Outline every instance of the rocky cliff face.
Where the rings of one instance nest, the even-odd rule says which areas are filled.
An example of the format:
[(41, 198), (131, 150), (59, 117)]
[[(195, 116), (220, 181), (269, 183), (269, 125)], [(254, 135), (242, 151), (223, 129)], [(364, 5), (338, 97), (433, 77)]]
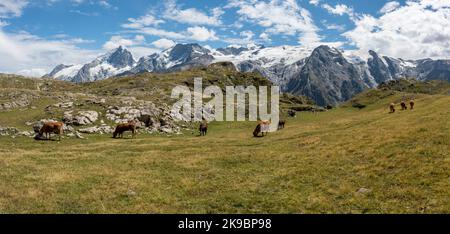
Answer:
[(358, 71), (353, 64), (350, 63), (345, 59), (340, 51), (331, 48), (327, 46), (320, 46), (314, 50), (310, 57), (306, 60), (305, 64), (298, 73), (292, 74), (292, 77), (287, 84), (285, 90), (291, 93), (303, 95), (310, 97), (320, 105), (334, 105), (344, 100), (347, 100), (356, 94), (363, 91), (367, 86), (361, 78)]

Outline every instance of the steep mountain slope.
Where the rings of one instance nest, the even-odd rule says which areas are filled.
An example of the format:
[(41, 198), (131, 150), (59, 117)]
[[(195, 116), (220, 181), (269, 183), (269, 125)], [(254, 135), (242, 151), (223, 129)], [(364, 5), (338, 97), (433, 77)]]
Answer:
[(63, 80), (69, 81), (77, 83), (90, 82), (105, 79), (119, 74), (129, 70), (134, 67), (135, 63), (134, 59), (131, 53), (126, 49), (122, 47), (117, 48), (117, 49), (110, 51), (104, 55), (100, 56), (91, 62), (83, 65), (59, 65), (52, 71), (43, 77), (50, 77), (58, 79)]
[(327, 46), (320, 46), (313, 51), (311, 56), (306, 60), (305, 64), (299, 72), (293, 74), (285, 89), (287, 91), (292, 93), (304, 95), (310, 97), (320, 105), (335, 105), (340, 101), (347, 100), (356, 94), (367, 88), (360, 76), (357, 69), (345, 59), (340, 51), (331, 48)]
[(197, 44), (178, 44), (173, 47), (163, 51), (159, 54), (156, 53), (146, 57), (142, 57), (134, 67), (120, 75), (136, 74), (146, 72), (165, 72), (186, 70), (198, 66), (211, 64), (214, 58), (209, 54), (210, 52), (209, 50)]

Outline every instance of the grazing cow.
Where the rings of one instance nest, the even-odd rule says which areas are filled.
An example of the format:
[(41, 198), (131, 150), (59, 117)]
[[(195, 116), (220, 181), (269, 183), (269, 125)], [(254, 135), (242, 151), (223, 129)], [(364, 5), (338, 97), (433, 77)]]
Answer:
[(392, 103), (390, 105), (390, 113), (395, 113), (395, 105), (396, 104)]
[(61, 138), (61, 134), (62, 136), (64, 133), (63, 127), (64, 129), (64, 123), (60, 122), (46, 122), (39, 131), (39, 135), (42, 136), (45, 134), (46, 139), (50, 139), (52, 133), (57, 134), (58, 134), (58, 139), (60, 142)]
[(410, 102), (410, 110), (413, 110), (414, 106), (415, 102), (414, 104), (414, 100), (411, 99)]
[(278, 130), (283, 129), (284, 129), (286, 121), (284, 120), (280, 120), (278, 124)]
[(402, 110), (407, 110), (407, 106), (405, 102), (403, 101), (402, 100), (401, 105)]
[(207, 121), (204, 120), (200, 125), (199, 128), (200, 136), (206, 136), (208, 127), (208, 125)]
[(291, 117), (296, 117), (296, 111), (292, 110), (288, 110), (288, 115)]
[(123, 138), (123, 133), (126, 131), (131, 131), (132, 133), (132, 138), (134, 138), (136, 133), (136, 124), (133, 122), (130, 122), (122, 124), (117, 125), (117, 126), (113, 134), (113, 138), (120, 137), (118, 138)]
[(253, 132), (254, 137), (260, 136), (259, 135), (260, 132), (262, 136), (263, 136), (267, 135), (270, 129), (270, 126), (271, 122), (269, 121), (262, 121), (258, 123), (258, 124)]

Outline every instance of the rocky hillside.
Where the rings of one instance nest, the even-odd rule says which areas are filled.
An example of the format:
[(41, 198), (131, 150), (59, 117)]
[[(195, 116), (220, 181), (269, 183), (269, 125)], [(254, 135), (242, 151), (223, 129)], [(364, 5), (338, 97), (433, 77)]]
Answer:
[[(203, 86), (216, 85), (225, 90), (225, 86), (249, 85), (262, 86), (271, 86), (272, 82), (255, 72), (246, 73), (238, 72), (231, 63), (222, 62), (184, 71), (161, 74), (151, 73), (143, 73), (133, 76), (100, 80), (95, 82), (77, 83), (45, 78), (41, 79), (33, 79), (11, 75), (0, 75), (0, 134), (6, 134), (33, 136), (33, 129), (38, 130), (44, 121), (53, 120), (66, 122), (66, 131), (70, 136), (77, 137), (84, 133), (108, 134), (112, 132), (114, 125), (132, 120), (139, 120), (143, 132), (152, 133), (180, 134), (184, 131), (192, 131), (197, 127), (195, 123), (175, 121), (175, 117), (170, 112), (172, 104), (177, 100), (171, 98), (171, 90), (178, 85), (186, 85), (192, 89), (195, 77), (203, 77)], [(281, 105), (283, 109), (305, 110), (315, 108), (313, 101), (305, 97), (289, 95), (283, 95)]]

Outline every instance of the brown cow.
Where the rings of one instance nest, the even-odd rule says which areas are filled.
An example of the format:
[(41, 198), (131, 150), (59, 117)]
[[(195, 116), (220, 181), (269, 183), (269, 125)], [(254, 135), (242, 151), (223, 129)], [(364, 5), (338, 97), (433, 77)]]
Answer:
[(135, 138), (136, 132), (136, 124), (133, 122), (130, 122), (126, 123), (117, 125), (115, 130), (113, 134), (113, 138), (114, 138), (118, 137), (123, 138), (123, 133), (126, 131), (131, 131), (132, 133), (132, 138)]
[(270, 127), (271, 122), (269, 121), (260, 121), (253, 132), (254, 137), (256, 137), (261, 133), (263, 137), (264, 136), (268, 134)]
[(410, 102), (410, 110), (413, 110), (414, 106), (415, 102), (414, 104), (414, 100), (411, 99)]
[(396, 104), (392, 103), (390, 105), (390, 113), (395, 113), (395, 105)]
[(208, 124), (206, 120), (205, 120), (200, 124), (199, 128), (200, 136), (206, 136), (208, 127)]
[(401, 105), (402, 110), (407, 110), (407, 106), (405, 102), (403, 101), (402, 100)]
[(39, 136), (43, 136), (44, 133), (46, 137), (46, 139), (50, 139), (52, 133), (57, 134), (58, 134), (59, 138), (58, 138), (60, 142), (61, 138), (61, 134), (62, 136), (64, 133), (63, 127), (64, 129), (64, 123), (60, 122), (46, 122), (42, 127), (39, 132)]

